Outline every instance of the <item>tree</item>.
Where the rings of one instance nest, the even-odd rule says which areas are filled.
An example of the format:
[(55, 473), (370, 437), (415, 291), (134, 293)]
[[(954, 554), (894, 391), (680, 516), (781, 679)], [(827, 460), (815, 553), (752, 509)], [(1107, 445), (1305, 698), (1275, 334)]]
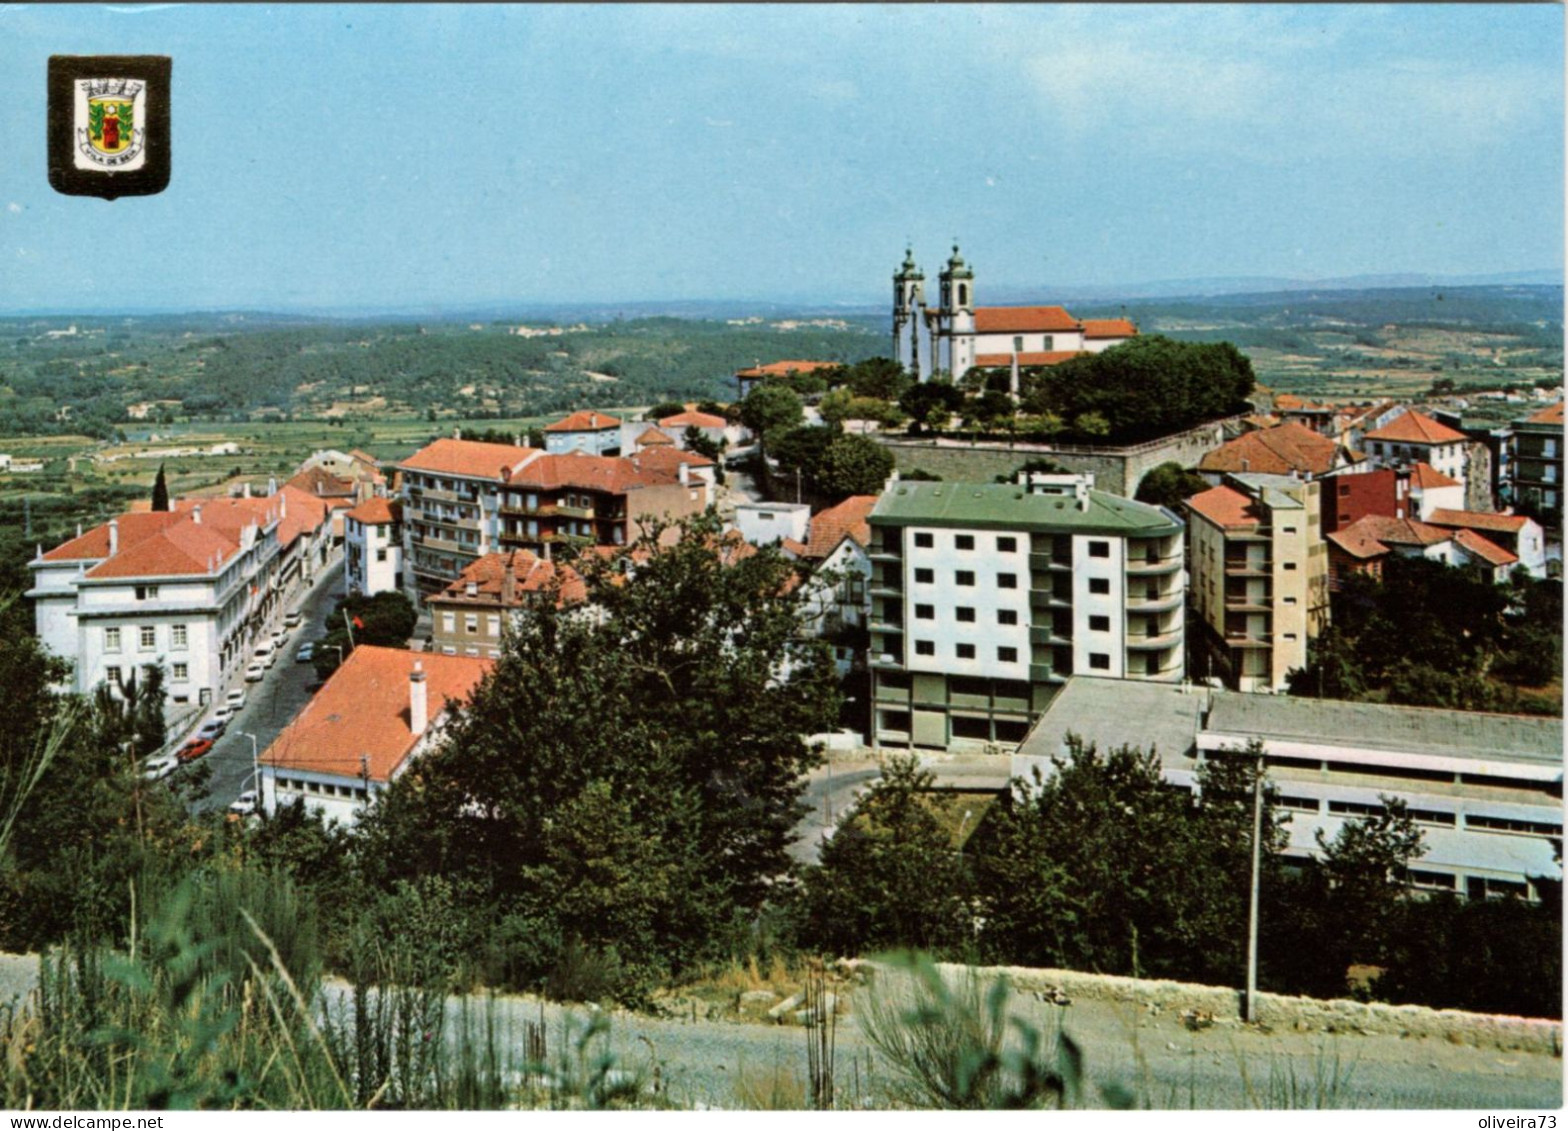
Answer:
[(836, 497), (876, 494), (880, 493), (894, 467), (894, 457), (889, 449), (864, 436), (850, 434), (840, 436), (832, 441), (824, 452), (815, 477), (815, 485), (824, 494)]
[(155, 512), (166, 512), (171, 510), (169, 493), (165, 475), (165, 467), (161, 462), (153, 485), (151, 505), (151, 510)]
[(835, 670), (825, 645), (801, 639), (802, 596), (791, 564), (770, 547), (744, 557), (722, 553), (717, 518), (688, 519), (663, 546), (656, 528), (637, 544), (648, 555), (630, 575), (592, 561), (583, 565), (595, 618), (541, 604), (508, 640), (493, 671), (435, 749), (395, 782), (363, 824), (361, 860), (383, 891), (423, 873), (444, 875), (473, 893), (476, 932), (504, 919), (527, 924), (532, 949), (515, 966), (541, 974), (569, 944), (608, 956), (636, 982), (652, 971), (682, 969), (729, 946), (736, 917), (754, 914), (790, 864), (786, 852), (799, 816), (800, 775), (818, 758), (798, 737), (826, 729), (837, 712)]
[(644, 415), (644, 420), (654, 422), (684, 413), (686, 410), (683, 404), (676, 402), (665, 402), (652, 406)]
[(741, 418), (746, 427), (758, 436), (759, 442), (766, 450), (768, 433), (778, 434), (799, 425), (803, 418), (803, 408), (799, 395), (781, 384), (764, 382), (753, 388), (741, 405)]
[(845, 375), (845, 382), (856, 398), (867, 398), (890, 402), (897, 401), (912, 384), (912, 379), (900, 363), (885, 357), (877, 357), (864, 360), (849, 367)]
[(917, 434), (929, 431), (940, 431), (946, 429), (953, 414), (959, 411), (965, 402), (963, 392), (951, 383), (938, 382), (934, 379), (910, 386), (899, 398), (898, 405), (912, 421), (910, 431)]
[(313, 662), (320, 678), (324, 679), (336, 669), (341, 659), (345, 660), (354, 647), (364, 644), (401, 648), (406, 647), (417, 623), (418, 615), (409, 599), (402, 592), (390, 591), (370, 597), (351, 595), (339, 600), (333, 614), (327, 621), (327, 634), (317, 643)]
[(967, 935), (964, 880), (952, 840), (926, 802), (936, 778), (920, 768), (913, 754), (890, 756), (877, 781), (857, 803), (822, 850), (820, 866), (808, 873), (806, 882), (807, 936), (814, 944), (846, 955), (898, 947), (937, 949), (959, 945)]
[(682, 435), (682, 441), (685, 449), (716, 461), (720, 459), (724, 445), (722, 441), (716, 441), (711, 438), (700, 428), (695, 425), (688, 425)]
[(1208, 483), (1194, 471), (1186, 470), (1174, 461), (1168, 461), (1150, 470), (1139, 483), (1135, 496), (1137, 501), (1163, 506), (1178, 512), (1182, 504), (1189, 498), (1208, 489)]
[(798, 474), (801, 479), (815, 487), (827, 450), (843, 434), (835, 427), (802, 426), (791, 429), (778, 435), (768, 451), (783, 475), (792, 478)]
[(1007, 393), (988, 390), (967, 401), (964, 411), (964, 423), (966, 427), (986, 431), (992, 431), (1002, 427), (1011, 425), (1015, 418), (1016, 408), (1012, 399)]
[(817, 406), (820, 417), (826, 424), (838, 426), (851, 416), (851, 405), (855, 398), (853, 393), (847, 388), (840, 387), (826, 394)]

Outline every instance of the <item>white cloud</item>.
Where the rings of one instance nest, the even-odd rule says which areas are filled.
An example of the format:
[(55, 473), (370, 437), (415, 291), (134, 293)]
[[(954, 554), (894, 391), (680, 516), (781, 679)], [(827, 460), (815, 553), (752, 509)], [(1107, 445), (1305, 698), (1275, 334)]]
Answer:
[(16, 202), (10, 202), (7, 206), (7, 212), (14, 214), (20, 214), (23, 210), (23, 206)]

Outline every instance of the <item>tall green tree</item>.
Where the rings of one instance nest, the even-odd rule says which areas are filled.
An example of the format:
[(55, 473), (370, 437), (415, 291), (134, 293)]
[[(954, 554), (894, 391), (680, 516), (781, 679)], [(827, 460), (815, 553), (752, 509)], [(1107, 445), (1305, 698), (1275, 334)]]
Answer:
[(751, 390), (741, 405), (741, 419), (745, 426), (758, 436), (759, 442), (766, 450), (769, 434), (776, 435), (799, 425), (803, 418), (803, 407), (799, 396), (792, 390), (777, 382), (763, 382)]
[(166, 512), (171, 510), (170, 497), (165, 475), (165, 467), (161, 462), (153, 486), (151, 504), (151, 510), (155, 512)]
[(880, 493), (894, 466), (894, 457), (887, 447), (862, 435), (846, 434), (836, 438), (825, 448), (814, 478), (819, 491), (829, 496), (842, 497)]
[(1135, 496), (1137, 501), (1163, 506), (1179, 513), (1182, 504), (1189, 498), (1208, 489), (1208, 483), (1194, 471), (1183, 469), (1179, 463), (1168, 461), (1150, 470), (1139, 483)]

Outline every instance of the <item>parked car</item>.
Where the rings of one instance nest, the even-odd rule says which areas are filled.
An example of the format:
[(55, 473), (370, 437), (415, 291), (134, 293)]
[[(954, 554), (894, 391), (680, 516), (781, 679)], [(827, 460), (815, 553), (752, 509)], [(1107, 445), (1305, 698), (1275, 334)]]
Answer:
[(228, 691), (225, 702), (231, 709), (230, 719), (240, 709), (244, 707), (247, 699), (247, 691), (243, 688), (236, 688)]
[(298, 626), (302, 621), (302, 611), (298, 610), (293, 610), (286, 613), (284, 620), (285, 628), (292, 629)]
[(247, 682), (256, 682), (263, 679), (266, 671), (266, 665), (259, 661), (249, 665), (245, 670), (244, 677)]
[(214, 744), (211, 739), (197, 739), (189, 742), (178, 751), (176, 755), (179, 762), (184, 763), (195, 761), (210, 752)]
[(216, 740), (226, 730), (227, 718), (220, 719), (215, 717), (202, 725), (195, 734), (198, 739), (211, 739)]
[(151, 759), (145, 763), (143, 775), (144, 780), (153, 781), (161, 780), (174, 772), (180, 765), (180, 759), (175, 754), (168, 754)]
[(237, 712), (237, 708), (230, 704), (225, 702), (216, 709), (212, 717), (213, 721), (226, 723), (231, 720)]
[(254, 814), (258, 811), (259, 803), (259, 798), (256, 790), (245, 790), (228, 808), (228, 813), (243, 817)]
[(254, 659), (259, 662), (266, 663), (274, 656), (276, 649), (269, 637), (256, 647), (254, 651)]
[(307, 642), (299, 648), (296, 657), (296, 662), (304, 663), (312, 661), (315, 653), (315, 645), (311, 642)]

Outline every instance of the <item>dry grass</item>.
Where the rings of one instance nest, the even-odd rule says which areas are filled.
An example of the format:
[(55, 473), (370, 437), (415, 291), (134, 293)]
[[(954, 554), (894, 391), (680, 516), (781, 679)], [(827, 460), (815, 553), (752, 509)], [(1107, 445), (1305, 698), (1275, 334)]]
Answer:
[(798, 1067), (776, 1060), (770, 1067), (748, 1065), (743, 1061), (737, 1064), (732, 1083), (737, 1107), (753, 1110), (803, 1110), (809, 1107), (806, 1082)]

